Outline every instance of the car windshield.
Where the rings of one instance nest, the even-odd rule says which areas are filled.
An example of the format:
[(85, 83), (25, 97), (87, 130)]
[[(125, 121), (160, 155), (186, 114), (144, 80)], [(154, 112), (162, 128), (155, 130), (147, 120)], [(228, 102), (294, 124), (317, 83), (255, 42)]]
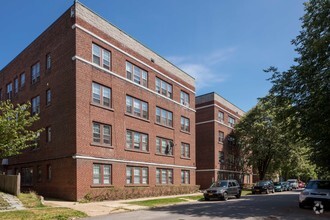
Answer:
[(282, 184), (278, 182), (275, 182), (274, 185), (276, 186), (280, 186)]
[(291, 181), (293, 180), (289, 181), (291, 180), (287, 181), (290, 183), (295, 183), (297, 181)]
[(330, 181), (310, 181), (306, 187), (308, 189), (325, 189), (330, 190)]
[(227, 187), (228, 182), (222, 181), (220, 182), (216, 182), (211, 185), (211, 187)]
[(257, 182), (256, 185), (257, 186), (262, 186), (267, 185), (267, 181), (259, 181), (261, 182)]

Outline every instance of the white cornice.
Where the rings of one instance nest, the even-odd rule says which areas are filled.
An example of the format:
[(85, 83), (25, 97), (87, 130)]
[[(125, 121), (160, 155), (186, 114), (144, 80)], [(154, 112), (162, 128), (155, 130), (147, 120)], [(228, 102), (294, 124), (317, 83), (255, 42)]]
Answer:
[(227, 125), (220, 121), (216, 120), (207, 120), (209, 121), (205, 121), (196, 123), (196, 125), (206, 124), (207, 123), (216, 122), (231, 129), (235, 129), (234, 128)]
[(170, 80), (176, 84), (195, 94), (195, 91), (187, 87), (180, 83), (163, 73), (149, 65), (132, 55), (123, 50), (119, 48), (102, 38), (92, 32), (81, 26), (77, 24), (72, 25), (72, 29), (77, 28), (81, 30), (108, 45), (112, 47), (118, 51), (122, 53), (147, 67), (151, 69), (155, 72)]
[(93, 160), (104, 161), (118, 163), (132, 164), (148, 166), (155, 166), (166, 167), (175, 168), (192, 169), (196, 169), (196, 167), (190, 166), (183, 166), (179, 165), (165, 164), (148, 162), (138, 161), (124, 160), (109, 158), (104, 158), (87, 156), (79, 155), (75, 155), (71, 157), (74, 159), (78, 159)]
[(251, 173), (246, 172), (234, 171), (230, 170), (214, 169), (198, 169), (200, 170), (196, 170), (196, 172), (212, 172), (216, 171), (225, 172), (235, 173), (244, 174), (253, 174)]
[(165, 96), (157, 92), (145, 87), (130, 80), (115, 73), (93, 63), (78, 56), (74, 56), (73, 58), (72, 56), (72, 60), (78, 60), (93, 66), (94, 67), (99, 69), (110, 74), (119, 78), (134, 85), (146, 90), (163, 98), (167, 99), (167, 100), (175, 103), (180, 106), (188, 109), (194, 112), (196, 112), (196, 110), (186, 106), (180, 103)]

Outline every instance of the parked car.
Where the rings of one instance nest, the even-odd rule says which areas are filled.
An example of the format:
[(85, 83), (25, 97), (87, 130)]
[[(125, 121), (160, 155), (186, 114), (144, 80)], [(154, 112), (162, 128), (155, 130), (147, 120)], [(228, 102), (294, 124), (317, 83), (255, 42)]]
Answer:
[(280, 192), (284, 191), (284, 187), (282, 183), (280, 182), (274, 182), (274, 188), (275, 192)]
[(225, 200), (225, 201), (228, 200), (228, 197), (235, 196), (236, 198), (240, 198), (241, 196), (241, 188), (239, 184), (236, 180), (220, 180), (220, 181), (213, 183), (210, 187), (210, 188), (204, 191), (204, 199), (207, 201), (211, 199), (209, 198), (215, 198)]
[(305, 188), (305, 183), (302, 181), (298, 181), (298, 187), (301, 188)]
[(272, 181), (268, 181), (268, 180), (266, 181), (260, 181), (255, 184), (252, 189), (252, 194), (261, 193), (265, 192), (267, 194), (271, 193), (270, 192), (274, 193), (275, 191), (274, 186)]
[(298, 187), (298, 180), (296, 179), (289, 179), (286, 181), (290, 183), (290, 184), (293, 189), (297, 189)]
[(304, 208), (306, 206), (314, 206), (315, 203), (322, 203), (325, 209), (330, 207), (330, 180), (312, 180), (310, 181), (309, 181), (305, 189), (300, 193), (299, 198), (299, 206), (300, 208)]
[(291, 187), (289, 182), (281, 182), (281, 183), (283, 186), (283, 190), (286, 191), (291, 191), (292, 189), (292, 187)]

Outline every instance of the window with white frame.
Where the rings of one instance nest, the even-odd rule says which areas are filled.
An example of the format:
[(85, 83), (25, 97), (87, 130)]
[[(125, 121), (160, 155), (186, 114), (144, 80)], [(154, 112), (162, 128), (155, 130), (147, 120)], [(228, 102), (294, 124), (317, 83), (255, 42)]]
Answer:
[(186, 170), (182, 170), (181, 173), (181, 184), (190, 184), (190, 171)]
[(148, 183), (148, 168), (144, 167), (139, 167), (127, 166), (126, 169), (126, 184), (130, 184), (128, 185), (135, 184), (140, 184), (147, 185)]
[(224, 113), (222, 111), (218, 111), (218, 121), (223, 122), (224, 120)]
[(126, 112), (140, 118), (148, 119), (148, 103), (145, 102), (138, 99), (134, 98), (130, 96), (126, 96)]
[(127, 79), (131, 80), (132, 81), (145, 87), (148, 87), (148, 72), (132, 64), (131, 63), (126, 61), (126, 75)]
[(111, 126), (109, 125), (99, 123), (95, 122), (93, 122), (93, 143), (107, 145), (111, 146)]
[(224, 153), (223, 151), (219, 151), (219, 156), (218, 154), (219, 159), (218, 157), (220, 163), (224, 163), (225, 160)]
[(132, 149), (142, 151), (148, 151), (148, 136), (149, 135), (138, 132), (130, 130), (127, 130), (126, 133), (126, 148), (128, 149)]
[(21, 88), (25, 86), (26, 76), (25, 78), (25, 73), (22, 73), (20, 76), (20, 84)]
[(13, 93), (12, 89), (13, 91), (12, 84), (13, 83), (8, 83), (10, 84), (7, 84), (6, 88), (7, 86), (7, 99), (12, 99), (13, 94), (11, 93)]
[(52, 99), (51, 90), (49, 89), (47, 90), (46, 91), (46, 104), (47, 106), (51, 104), (51, 97)]
[(98, 185), (102, 185), (111, 184), (112, 174), (111, 169), (111, 165), (107, 164), (93, 164), (93, 184)]
[(172, 112), (166, 110), (158, 107), (156, 107), (156, 122), (163, 125), (171, 127), (173, 127), (173, 116)]
[(19, 86), (19, 82), (17, 76), (14, 80), (14, 93), (17, 94), (18, 92)]
[(183, 131), (190, 132), (190, 122), (189, 118), (188, 118), (181, 116), (181, 130)]
[(156, 137), (156, 153), (166, 155), (173, 155), (173, 149), (174, 145), (173, 140), (162, 138), (160, 137)]
[(51, 68), (51, 61), (52, 63), (51, 59), (51, 55), (49, 52), (46, 56), (46, 70), (52, 69)]
[(97, 104), (110, 108), (111, 106), (111, 88), (104, 86), (101, 85), (93, 82), (92, 85), (92, 102), (96, 104)]
[(35, 64), (31, 67), (31, 84), (35, 84), (36, 82), (40, 81), (40, 62), (39, 62)]
[(235, 123), (235, 119), (233, 117), (229, 116), (228, 119), (228, 123), (230, 127), (234, 127)]
[(98, 65), (106, 69), (110, 70), (111, 60), (111, 55), (110, 51), (107, 50), (95, 44), (92, 44), (92, 59), (93, 63)]
[(47, 143), (51, 142), (52, 138), (52, 131), (50, 126), (46, 128), (46, 141)]
[(158, 93), (163, 95), (169, 98), (173, 99), (173, 96), (172, 85), (158, 78), (156, 78), (156, 92), (158, 92)]
[(190, 103), (189, 94), (183, 91), (181, 91), (180, 94), (180, 102), (182, 105), (189, 106)]
[(40, 112), (40, 96), (39, 96), (32, 98), (31, 102), (32, 114), (32, 115), (39, 114)]
[(218, 142), (223, 142), (224, 138), (224, 132), (220, 131), (218, 131)]
[(165, 169), (157, 168), (156, 171), (156, 184), (173, 184), (173, 170), (171, 169)]
[(190, 144), (186, 143), (181, 143), (181, 157), (186, 158), (190, 158)]

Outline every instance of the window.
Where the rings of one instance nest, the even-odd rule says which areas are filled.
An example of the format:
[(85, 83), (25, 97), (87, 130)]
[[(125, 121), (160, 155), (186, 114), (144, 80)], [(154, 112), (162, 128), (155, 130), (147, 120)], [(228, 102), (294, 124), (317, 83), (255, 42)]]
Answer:
[(92, 102), (98, 104), (105, 106), (110, 108), (111, 106), (111, 89), (109, 88), (96, 83), (92, 83)]
[(218, 157), (219, 161), (219, 162), (224, 163), (225, 160), (223, 159), (225, 159), (224, 154), (224, 152), (223, 151), (219, 151), (219, 156), (218, 154), (219, 159)]
[(181, 157), (188, 158), (190, 158), (190, 145), (186, 143), (181, 143)]
[(182, 170), (181, 173), (181, 184), (190, 184), (190, 171), (184, 170)]
[(46, 70), (52, 69), (51, 68), (51, 55), (49, 52), (46, 56)]
[(173, 116), (172, 112), (166, 110), (158, 107), (156, 107), (156, 122), (163, 125), (171, 127), (173, 127)]
[(111, 184), (111, 165), (103, 164), (93, 164), (93, 184), (99, 185), (104, 184)]
[(42, 181), (42, 171), (41, 166), (37, 166), (37, 181), (40, 182)]
[(7, 99), (12, 99), (12, 83), (8, 83), (10, 84), (7, 84)]
[(221, 122), (225, 121), (224, 120), (224, 113), (220, 111), (218, 111), (218, 120)]
[(95, 122), (93, 122), (93, 143), (95, 143), (107, 145), (111, 145), (111, 126), (109, 125), (102, 124)]
[(148, 87), (148, 73), (140, 68), (126, 61), (126, 75), (127, 79), (128, 79), (135, 82), (136, 83), (141, 85), (145, 87)]
[(140, 117), (146, 119), (148, 119), (148, 105), (147, 103), (135, 98), (128, 96), (126, 96), (126, 112), (135, 116)]
[(40, 133), (38, 133), (37, 132), (36, 137), (34, 141), (34, 145), (35, 143), (34, 148), (34, 149), (38, 149), (40, 146)]
[(51, 98), (52, 94), (51, 96), (51, 91), (49, 88), (46, 92), (46, 104), (47, 106), (51, 104)]
[(47, 143), (51, 142), (52, 138), (51, 127), (47, 127), (46, 130), (46, 141)]
[(93, 63), (94, 63), (106, 69), (110, 70), (111, 57), (111, 53), (109, 51), (102, 48), (95, 44), (92, 44), (92, 57)]
[(126, 184), (148, 184), (148, 168), (144, 167), (135, 167), (127, 166), (126, 169)]
[(32, 115), (39, 114), (40, 112), (40, 96), (38, 96), (34, 98), (33, 97), (31, 102), (32, 106)]
[(181, 117), (181, 130), (183, 131), (190, 132), (190, 121), (189, 119), (182, 116)]
[(156, 78), (156, 92), (158, 92), (158, 93), (163, 95), (169, 98), (173, 99), (172, 85), (158, 78)]
[(20, 76), (20, 80), (21, 88), (24, 87), (25, 83), (25, 73), (22, 73)]
[(189, 98), (189, 94), (185, 92), (181, 91), (180, 96), (180, 102), (182, 105), (189, 106), (190, 101)]
[(21, 185), (24, 186), (32, 186), (33, 184), (33, 169), (32, 167), (28, 167), (26, 168), (22, 168), (21, 177)]
[(235, 119), (229, 116), (228, 119), (228, 123), (230, 127), (234, 127), (235, 123)]
[(37, 63), (31, 67), (31, 83), (33, 84), (39, 81), (40, 81), (40, 62)]
[(157, 167), (156, 172), (156, 184), (173, 184), (173, 170), (171, 169), (158, 169)]
[(2, 89), (0, 87), (0, 102), (2, 99)]
[(127, 130), (126, 135), (126, 148), (131, 149), (143, 151), (148, 151), (148, 135), (146, 134), (140, 133), (135, 131)]
[(52, 178), (52, 168), (50, 164), (48, 164), (47, 167), (47, 179), (49, 182)]
[(218, 142), (223, 142), (224, 138), (224, 132), (220, 131), (218, 131)]
[(15, 78), (14, 81), (14, 93), (17, 94), (18, 93), (19, 83), (18, 78)]
[(156, 153), (167, 155), (173, 155), (173, 149), (174, 145), (173, 141), (168, 139), (157, 137), (156, 138)]

